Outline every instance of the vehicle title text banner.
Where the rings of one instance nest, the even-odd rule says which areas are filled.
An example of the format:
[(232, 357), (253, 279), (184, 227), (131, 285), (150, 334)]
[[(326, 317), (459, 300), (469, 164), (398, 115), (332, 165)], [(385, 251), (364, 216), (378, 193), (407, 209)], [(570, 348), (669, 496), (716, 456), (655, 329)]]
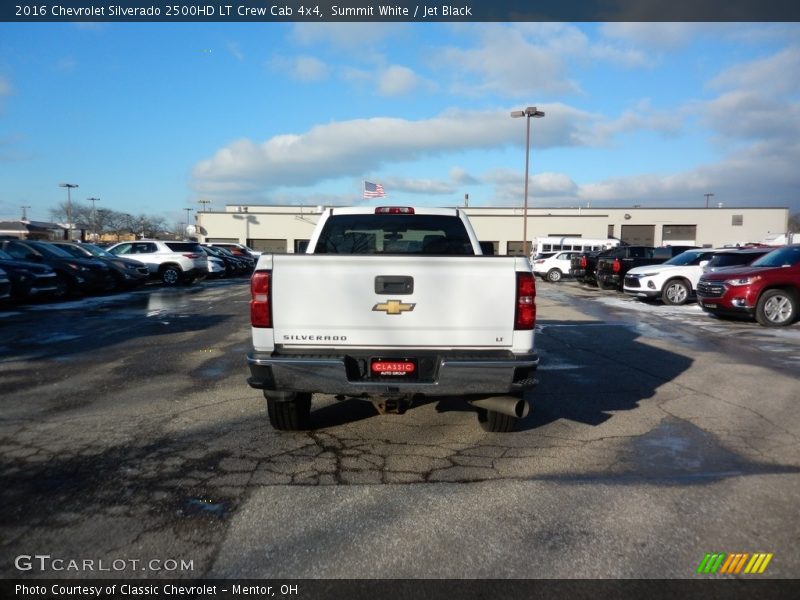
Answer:
[(575, 0), (567, 3), (562, 0), (541, 0), (534, 2), (519, 0), (464, 0), (449, 2), (435, 2), (431, 0), (394, 0), (383, 2), (372, 0), (293, 0), (282, 2), (271, 0), (223, 0), (218, 2), (198, 0), (75, 0), (31, 1), (17, 0), (0, 4), (0, 21), (11, 22), (343, 22), (513, 22), (573, 21), (594, 22), (735, 22), (800, 21), (800, 4), (794, 0), (740, 0), (733, 2), (721, 2), (717, 0), (676, 0), (670, 3), (659, 0)]

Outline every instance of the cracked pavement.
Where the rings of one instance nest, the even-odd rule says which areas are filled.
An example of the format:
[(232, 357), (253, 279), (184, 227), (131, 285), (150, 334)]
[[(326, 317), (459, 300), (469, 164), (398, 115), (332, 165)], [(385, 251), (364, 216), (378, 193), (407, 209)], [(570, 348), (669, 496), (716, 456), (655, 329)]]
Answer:
[[(482, 432), (473, 409), (457, 398), (427, 399), (402, 415), (377, 416), (370, 403), (315, 395), (310, 432), (277, 433), (268, 426), (262, 397), (245, 384), (249, 335), (247, 281), (219, 281), (174, 290), (156, 288), (62, 305), (39, 305), (1, 313), (0, 374), (0, 464), (3, 510), (0, 514), (0, 568), (4, 577), (106, 577), (691, 577), (705, 551), (774, 551), (767, 576), (800, 576), (795, 499), (800, 488), (800, 415), (796, 331), (772, 333), (749, 323), (704, 322), (694, 309), (647, 312), (568, 282), (539, 285), (537, 339), (541, 359), (540, 386), (529, 394), (533, 409), (512, 435)], [(40, 553), (68, 559), (189, 560), (192, 569), (171, 571), (130, 566), (110, 572), (16, 570), (15, 556)]]

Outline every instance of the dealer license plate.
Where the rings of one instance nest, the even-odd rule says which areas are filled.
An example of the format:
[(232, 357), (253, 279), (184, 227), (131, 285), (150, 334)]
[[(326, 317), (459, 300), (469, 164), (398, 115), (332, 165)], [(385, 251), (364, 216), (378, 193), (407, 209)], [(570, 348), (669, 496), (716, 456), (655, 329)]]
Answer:
[(416, 359), (408, 358), (387, 358), (379, 357), (371, 359), (370, 364), (370, 374), (372, 378), (383, 379), (391, 379), (395, 380), (402, 379), (417, 379), (418, 366)]

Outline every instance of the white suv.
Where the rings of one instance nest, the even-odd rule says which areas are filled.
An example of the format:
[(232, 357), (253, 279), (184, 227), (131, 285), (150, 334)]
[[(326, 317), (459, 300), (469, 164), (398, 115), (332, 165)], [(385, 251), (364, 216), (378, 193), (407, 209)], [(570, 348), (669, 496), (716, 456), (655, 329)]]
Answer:
[(164, 241), (158, 240), (138, 240), (129, 242), (121, 242), (106, 249), (113, 254), (139, 261), (147, 265), (151, 276), (160, 279), (165, 285), (176, 285), (180, 283), (191, 283), (196, 280), (206, 277), (208, 273), (208, 264), (207, 257), (197, 242)]
[(674, 305), (681, 305), (687, 302), (694, 294), (699, 280), (703, 272), (703, 268), (714, 254), (715, 250), (705, 249), (699, 249), (686, 251), (661, 264), (637, 267), (628, 271), (624, 279), (624, 292), (642, 299), (655, 299), (660, 297), (665, 304)]
[(581, 252), (569, 251), (563, 251), (547, 254), (537, 255), (532, 261), (532, 269), (535, 274), (551, 282), (555, 282), (559, 281), (570, 272), (570, 264), (572, 257), (578, 256)]

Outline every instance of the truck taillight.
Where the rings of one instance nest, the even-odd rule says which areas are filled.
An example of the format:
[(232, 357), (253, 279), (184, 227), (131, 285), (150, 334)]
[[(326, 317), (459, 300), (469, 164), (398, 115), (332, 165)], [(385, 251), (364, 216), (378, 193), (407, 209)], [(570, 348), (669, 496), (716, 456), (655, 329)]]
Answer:
[(377, 207), (375, 210), (375, 214), (415, 214), (415, 211), (413, 207)]
[(516, 305), (514, 330), (530, 330), (534, 328), (536, 315), (535, 298), (535, 283), (533, 275), (529, 273), (518, 272), (516, 286)]
[(615, 273), (619, 273), (621, 269), (621, 263), (619, 259), (617, 259), (619, 258), (615, 259), (612, 265), (612, 271)]
[(272, 328), (271, 307), (271, 271), (256, 271), (251, 278), (251, 300), (250, 304), (251, 324), (253, 327)]

